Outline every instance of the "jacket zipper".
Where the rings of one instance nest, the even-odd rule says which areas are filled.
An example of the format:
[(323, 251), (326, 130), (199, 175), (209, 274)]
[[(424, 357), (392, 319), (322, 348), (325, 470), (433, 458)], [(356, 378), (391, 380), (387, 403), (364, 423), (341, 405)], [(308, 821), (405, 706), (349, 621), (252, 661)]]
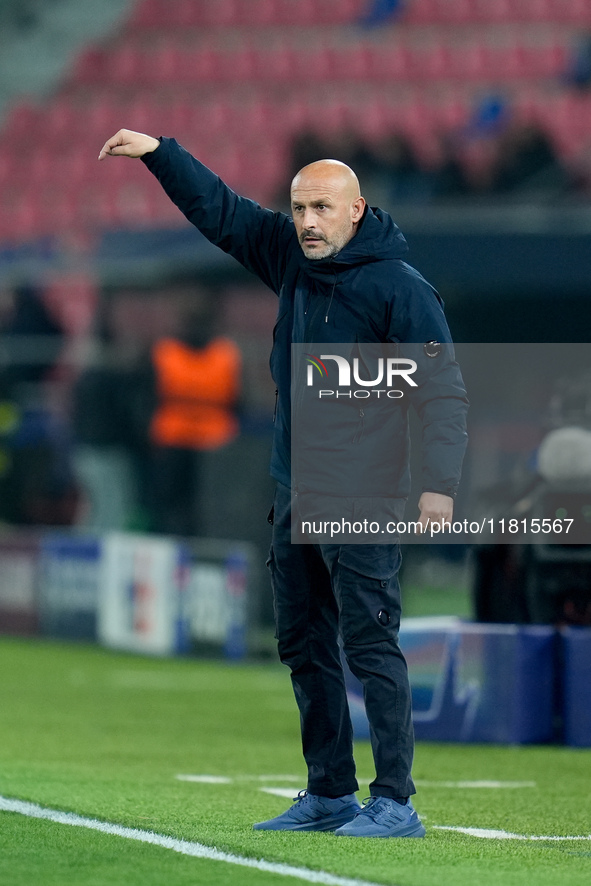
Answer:
[(333, 299), (335, 290), (337, 283), (337, 275), (335, 271), (335, 277), (330, 297), (328, 306), (326, 312), (324, 324), (328, 324), (328, 318)]
[(359, 409), (359, 422), (356, 431), (352, 440), (352, 443), (359, 443), (362, 439), (364, 428), (364, 418), (365, 414), (363, 409)]

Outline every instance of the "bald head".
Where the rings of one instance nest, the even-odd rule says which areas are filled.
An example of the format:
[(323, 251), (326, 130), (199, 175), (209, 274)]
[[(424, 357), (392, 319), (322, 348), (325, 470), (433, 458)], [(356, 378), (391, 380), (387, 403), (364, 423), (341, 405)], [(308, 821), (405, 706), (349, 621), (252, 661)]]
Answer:
[(293, 218), (300, 244), (306, 256), (311, 259), (321, 259), (337, 254), (355, 234), (365, 208), (365, 200), (361, 197), (359, 182), (353, 170), (341, 161), (325, 159), (307, 165), (296, 174), (291, 184), (291, 202)]
[(324, 159), (312, 163), (302, 168), (293, 179), (291, 187), (292, 193), (294, 188), (322, 186), (341, 192), (353, 200), (359, 197), (361, 193), (358, 179), (354, 171), (341, 161), (330, 159)]

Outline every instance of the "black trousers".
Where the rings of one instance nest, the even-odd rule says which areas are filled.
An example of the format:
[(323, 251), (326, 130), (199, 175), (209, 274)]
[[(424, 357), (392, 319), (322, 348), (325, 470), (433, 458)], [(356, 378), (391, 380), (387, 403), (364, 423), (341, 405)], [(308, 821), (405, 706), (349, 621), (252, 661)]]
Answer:
[(338, 640), (339, 634), (350, 670), (362, 682), (377, 778), (370, 785), (371, 796), (406, 797), (416, 792), (411, 777), (414, 737), (411, 714), (411, 697), (406, 663), (398, 643), (401, 604), (399, 582), (400, 552), (398, 544), (374, 545), (291, 544), (291, 490), (278, 483), (274, 503), (272, 546), (268, 563), (273, 587), (276, 628), (280, 660), (291, 669), (291, 678), (300, 714), (303, 750), (308, 769), (308, 792), (333, 798), (358, 790), (353, 755), (353, 738)]

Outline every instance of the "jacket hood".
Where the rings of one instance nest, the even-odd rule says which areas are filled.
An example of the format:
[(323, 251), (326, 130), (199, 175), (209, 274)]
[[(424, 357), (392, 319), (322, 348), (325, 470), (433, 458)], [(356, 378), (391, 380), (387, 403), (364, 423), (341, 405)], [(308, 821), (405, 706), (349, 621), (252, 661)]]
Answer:
[(314, 260), (306, 258), (302, 253), (305, 271), (310, 277), (322, 277), (360, 265), (383, 260), (402, 259), (408, 254), (408, 245), (400, 229), (393, 221), (389, 214), (376, 207), (366, 207), (356, 234), (336, 255), (324, 259)]

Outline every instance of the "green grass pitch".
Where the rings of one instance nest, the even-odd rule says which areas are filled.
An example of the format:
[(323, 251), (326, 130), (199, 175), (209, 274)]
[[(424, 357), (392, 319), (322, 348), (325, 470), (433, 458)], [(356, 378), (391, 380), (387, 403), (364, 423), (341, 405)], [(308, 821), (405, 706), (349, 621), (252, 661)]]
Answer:
[[(0, 639), (0, 795), (109, 822), (197, 842), (231, 853), (395, 886), (581, 886), (591, 882), (591, 840), (531, 841), (488, 839), (437, 829), (435, 825), (496, 829), (522, 835), (575, 836), (591, 834), (591, 751), (552, 747), (516, 747), (418, 744), (414, 772), (419, 787), (415, 803), (428, 828), (425, 840), (355, 840), (324, 834), (252, 832), (251, 823), (280, 813), (290, 800), (260, 790), (267, 787), (297, 791), (305, 786), (305, 773), (300, 754), (297, 717), (287, 670), (278, 665), (233, 665), (193, 660), (155, 660), (114, 653), (88, 645)], [(0, 883), (7, 886), (215, 886), (221, 884), (272, 886), (299, 882), (281, 874), (192, 857), (119, 837), (0, 811)], [(363, 800), (373, 771), (368, 743), (358, 743), (356, 751)], [(460, 787), (458, 781), (533, 782), (528, 787)], [(178, 780), (177, 774), (218, 776), (229, 780), (218, 784)]]

